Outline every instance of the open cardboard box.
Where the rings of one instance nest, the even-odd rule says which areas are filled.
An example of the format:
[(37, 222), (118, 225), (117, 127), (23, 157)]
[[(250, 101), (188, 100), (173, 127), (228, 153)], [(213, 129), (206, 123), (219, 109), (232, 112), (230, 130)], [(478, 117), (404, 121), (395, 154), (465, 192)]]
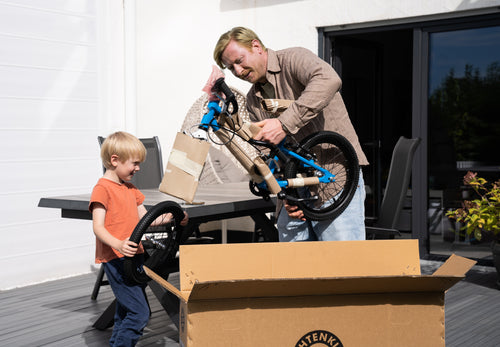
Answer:
[(475, 262), (468, 259), (453, 255), (432, 275), (421, 275), (418, 240), (376, 240), (372, 241), (358, 241), (193, 245), (180, 246), (180, 290), (146, 268), (147, 274), (180, 299), (180, 346), (291, 346), (445, 346), (444, 292), (461, 280)]

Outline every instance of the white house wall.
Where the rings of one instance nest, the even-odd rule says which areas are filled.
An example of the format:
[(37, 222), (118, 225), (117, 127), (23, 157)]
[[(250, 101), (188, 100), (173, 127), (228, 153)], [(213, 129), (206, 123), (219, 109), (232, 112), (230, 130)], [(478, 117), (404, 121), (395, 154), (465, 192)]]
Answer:
[[(4, 186), (0, 195), (1, 216), (0, 233), (3, 243), (0, 258), (0, 290), (90, 272), (93, 264), (94, 240), (90, 222), (60, 218), (60, 211), (36, 207), (40, 197), (89, 192), (101, 173), (96, 137), (120, 129), (128, 130), (140, 137), (159, 135), (166, 162), (175, 135), (192, 103), (198, 98), (211, 70), (213, 48), (220, 34), (235, 26), (247, 26), (255, 30), (267, 46), (276, 49), (300, 45), (317, 53), (317, 27), (358, 24), (489, 8), (500, 5), (500, 0), (448, 0), (444, 1), (384, 0), (309, 0), (297, 1), (275, 0), (264, 1), (222, 0), (178, 1), (162, 0), (125, 0), (125, 8), (120, 0), (58, 0), (44, 1), (28, 0), (0, 1), (0, 138), (3, 158), (0, 165)], [(246, 93), (249, 86), (228, 75), (228, 83)]]
[[(123, 52), (119, 49), (112, 50), (100, 49), (101, 43), (105, 48), (120, 46), (111, 36), (122, 37), (123, 23), (119, 23), (119, 36), (112, 27), (111, 13), (115, 4), (122, 8), (120, 1), (61, 0), (57, 1), (17, 0), (0, 2), (0, 144), (3, 153), (0, 165), (3, 187), (0, 197), (1, 214), (0, 225), (0, 236), (3, 242), (0, 258), (0, 289), (6, 289), (91, 271), (95, 243), (90, 221), (61, 219), (59, 210), (36, 207), (41, 197), (88, 192), (102, 173), (98, 149), (97, 135), (114, 128), (122, 128), (124, 123), (123, 112), (119, 112), (123, 99)], [(120, 22), (120, 10), (116, 21)]]

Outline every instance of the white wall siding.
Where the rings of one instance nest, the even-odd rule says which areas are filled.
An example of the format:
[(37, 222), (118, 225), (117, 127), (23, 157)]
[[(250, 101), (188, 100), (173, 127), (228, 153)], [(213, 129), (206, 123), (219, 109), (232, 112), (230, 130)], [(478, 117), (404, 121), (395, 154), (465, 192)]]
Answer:
[(0, 237), (5, 241), (0, 258), (1, 273), (0, 290), (90, 271), (94, 241), (89, 221), (61, 220), (60, 211), (38, 208), (39, 197), (88, 192), (99, 176), (100, 169), (96, 136), (100, 125), (98, 59), (96, 9), (96, 1), (0, 1), (0, 145), (3, 150), (0, 165), (4, 186), (0, 195), (1, 216)]

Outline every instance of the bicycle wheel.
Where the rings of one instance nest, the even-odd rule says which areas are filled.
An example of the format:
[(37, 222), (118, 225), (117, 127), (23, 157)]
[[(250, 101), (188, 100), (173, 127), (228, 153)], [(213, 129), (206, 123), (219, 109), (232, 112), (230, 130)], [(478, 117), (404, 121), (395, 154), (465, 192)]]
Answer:
[[(297, 153), (306, 158), (312, 159), (320, 166), (326, 169), (335, 175), (335, 182), (325, 183), (299, 188), (286, 188), (286, 194), (295, 198), (305, 200), (293, 202), (303, 211), (306, 218), (312, 220), (321, 220), (334, 219), (340, 215), (350, 203), (357, 187), (359, 176), (359, 166), (357, 156), (354, 149), (347, 139), (338, 133), (328, 131), (324, 131), (310, 135), (301, 141)], [(318, 176), (322, 173), (310, 167), (304, 166), (302, 162), (293, 158), (285, 167), (285, 178)], [(310, 198), (317, 196), (316, 201)]]
[[(167, 279), (169, 272), (169, 265), (173, 264), (178, 249), (182, 231), (180, 224), (184, 217), (184, 213), (179, 204), (171, 201), (164, 201), (152, 207), (141, 219), (130, 236), (130, 240), (136, 243), (141, 242), (144, 248), (145, 265), (159, 275)], [(138, 264), (135, 257), (125, 257), (124, 266), (125, 275), (131, 280), (137, 283), (147, 283), (150, 279)], [(171, 213), (175, 219), (171, 223), (155, 226), (150, 226), (156, 219), (167, 213)]]

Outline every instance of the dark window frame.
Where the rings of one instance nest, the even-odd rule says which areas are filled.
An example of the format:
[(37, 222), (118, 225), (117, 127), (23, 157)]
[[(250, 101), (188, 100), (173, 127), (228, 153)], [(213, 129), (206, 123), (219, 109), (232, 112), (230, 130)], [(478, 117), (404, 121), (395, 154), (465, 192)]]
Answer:
[(381, 22), (363, 23), (318, 28), (318, 55), (333, 66), (333, 48), (331, 44), (331, 38), (356, 34), (362, 34), (405, 29), (413, 30), (412, 117), (412, 136), (421, 138), (421, 143), (415, 155), (412, 177), (412, 216), (412, 237), (418, 239), (421, 256), (430, 255), (430, 241), (428, 235), (427, 215), (428, 203), (428, 112), (427, 105), (428, 101), (429, 47), (429, 37), (433, 33), (476, 28), (500, 25), (500, 7), (481, 9), (437, 15), (385, 21)]

